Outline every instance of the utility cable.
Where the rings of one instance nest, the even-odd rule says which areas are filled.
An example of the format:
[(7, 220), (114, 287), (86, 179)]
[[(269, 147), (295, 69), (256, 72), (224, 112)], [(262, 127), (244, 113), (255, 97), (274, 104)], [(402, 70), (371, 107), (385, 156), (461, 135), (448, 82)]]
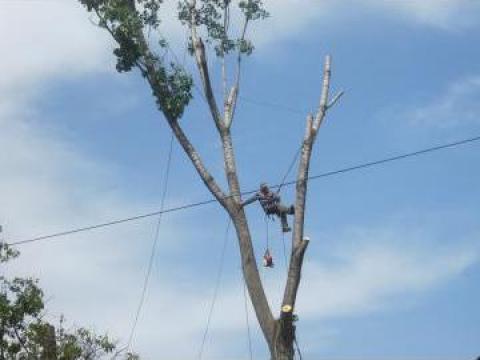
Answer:
[(200, 350), (198, 355), (198, 359), (201, 360), (203, 355), (205, 345), (210, 326), (211, 321), (215, 305), (218, 295), (221, 280), (224, 266), (224, 262), (227, 246), (229, 234), (230, 224), (231, 226), (231, 221), (229, 218), (225, 232), (223, 245), (221, 253), (220, 261), (216, 279), (213, 296), (210, 306), (209, 313), (208, 313), (206, 326), (203, 335)]
[[(108, 222), (77, 228), (70, 230), (40, 236), (32, 238), (8, 243), (9, 246), (17, 246), (35, 242), (92, 230), (105, 227), (119, 224), (138, 220), (162, 214), (181, 211), (218, 202), (215, 198), (207, 200), (196, 202), (152, 212), (130, 217), (115, 220)], [(306, 181), (316, 180), (322, 178), (328, 177), (384, 164), (441, 150), (464, 145), (476, 142), (480, 140), (480, 136), (476, 136), (458, 141), (449, 143), (391, 157), (389, 157), (336, 170), (322, 173), (308, 177)], [(283, 186), (290, 186), (296, 183), (296, 181), (284, 182)], [(256, 192), (256, 190), (242, 192), (241, 195), (248, 195)], [(281, 184), (269, 186), (272, 188), (278, 188)], [(232, 197), (237, 194), (232, 194), (227, 197)]]
[(147, 270), (145, 276), (140, 299), (135, 315), (134, 321), (129, 336), (127, 348), (130, 352), (135, 332), (143, 306), (145, 302), (148, 286), (156, 254), (163, 212), (169, 181), (174, 139), (174, 135), (172, 131), (169, 147), (168, 157), (167, 160), (162, 193), (161, 197), (160, 210), (157, 221), (151, 251), (149, 256)]

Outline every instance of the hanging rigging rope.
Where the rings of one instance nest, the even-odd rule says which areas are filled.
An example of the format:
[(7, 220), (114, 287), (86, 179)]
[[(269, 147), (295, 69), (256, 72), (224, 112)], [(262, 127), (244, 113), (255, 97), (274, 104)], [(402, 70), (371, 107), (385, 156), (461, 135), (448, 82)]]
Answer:
[(287, 255), (286, 246), (285, 238), (285, 234), (286, 233), (282, 232), (282, 236), (283, 250), (283, 254), (284, 256), (285, 268), (288, 275), (288, 266), (289, 264)]
[(299, 357), (299, 360), (302, 360), (303, 359), (301, 351), (299, 346), (298, 343), (297, 335), (295, 334), (294, 340), (294, 344), (298, 353)]
[[(228, 241), (229, 230), (231, 225), (231, 219), (229, 219), (226, 227), (223, 245), (221, 253), (220, 261), (215, 284), (214, 291), (209, 311), (207, 318), (207, 323), (203, 335), (199, 353), (198, 355), (198, 359), (201, 360), (204, 352), (206, 341), (210, 327), (213, 313), (215, 305), (217, 300), (222, 276), (224, 267), (225, 257)], [(248, 313), (248, 299), (247, 294), (246, 283), (242, 272), (243, 287), (244, 303), (246, 323), (248, 341), (249, 355), (251, 360), (253, 359), (253, 355), (252, 344), (249, 320)]]
[(128, 352), (130, 351), (141, 311), (145, 302), (146, 294), (155, 258), (162, 219), (163, 211), (167, 192), (170, 173), (171, 163), (173, 150), (174, 136), (173, 131), (171, 135), (164, 179), (162, 194), (161, 196), (160, 211), (156, 225), (152, 246), (148, 262), (147, 271), (145, 275), (143, 286), (139, 303), (135, 315), (134, 321), (130, 333), (127, 345)]
[(247, 288), (245, 279), (243, 273), (242, 269), (241, 268), (242, 274), (243, 284), (244, 304), (245, 311), (246, 327), (248, 343), (249, 355), (249, 359), (252, 360), (253, 358), (252, 341), (251, 336), (249, 319), (248, 312), (248, 305)]
[(225, 232), (223, 245), (221, 253), (220, 261), (218, 270), (216, 280), (213, 296), (209, 311), (207, 318), (207, 321), (202, 340), (199, 353), (198, 355), (198, 359), (201, 360), (203, 355), (205, 345), (207, 336), (209, 331), (211, 320), (213, 313), (218, 294), (220, 284), (223, 271), (224, 263), (224, 259), (225, 257), (228, 240), (229, 231), (231, 223), (231, 219), (229, 218)]

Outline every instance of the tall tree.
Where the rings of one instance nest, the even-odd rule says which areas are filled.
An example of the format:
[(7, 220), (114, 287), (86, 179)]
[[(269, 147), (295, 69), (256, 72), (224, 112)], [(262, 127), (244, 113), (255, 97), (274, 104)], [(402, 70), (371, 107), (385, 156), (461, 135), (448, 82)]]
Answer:
[[(270, 307), (259, 274), (248, 222), (243, 206), (231, 129), (234, 118), (240, 86), (242, 59), (253, 52), (254, 46), (247, 36), (247, 30), (252, 22), (266, 18), (269, 14), (264, 8), (261, 0), (182, 0), (178, 2), (178, 19), (189, 31), (188, 41), (190, 53), (194, 58), (204, 96), (208, 105), (210, 115), (222, 144), (225, 173), (229, 190), (222, 189), (207, 168), (182, 127), (181, 119), (185, 109), (192, 98), (193, 76), (173, 58), (169, 58), (170, 48), (169, 41), (160, 31), (163, 0), (79, 0), (89, 12), (96, 14), (99, 26), (109, 32), (118, 45), (114, 52), (117, 59), (117, 70), (123, 73), (137, 68), (151, 88), (159, 109), (185, 153), (192, 163), (204, 184), (230, 216), (235, 228), (239, 244), (243, 273), (256, 316), (273, 359), (292, 359), (294, 355), (295, 325), (293, 313), (300, 281), (303, 261), (308, 242), (303, 236), (309, 167), (312, 150), (319, 129), (329, 108), (335, 104), (342, 93), (329, 100), (331, 65), (331, 56), (326, 56), (318, 112), (306, 115), (306, 125), (296, 183), (295, 220), (291, 243), (291, 249), (288, 274), (281, 308), (275, 317)], [(214, 92), (210, 68), (206, 57), (211, 53), (219, 59), (221, 66), (221, 85), (223, 92), (220, 102)], [(241, 24), (231, 24), (231, 19), (240, 19)], [(228, 73), (227, 68), (233, 68), (233, 74)], [(152, 30), (156, 36), (149, 36)]]

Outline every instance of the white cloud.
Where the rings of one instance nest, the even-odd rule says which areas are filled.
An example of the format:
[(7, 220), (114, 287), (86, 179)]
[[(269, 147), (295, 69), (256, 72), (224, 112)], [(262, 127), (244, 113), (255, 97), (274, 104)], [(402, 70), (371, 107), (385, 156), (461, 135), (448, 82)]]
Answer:
[(372, 6), (383, 8), (386, 11), (395, 16), (399, 15), (407, 19), (423, 24), (448, 30), (461, 30), (478, 22), (478, 18), (477, 14), (480, 9), (480, 5), (477, 1), (463, 0), (434, 0), (400, 1), (368, 0), (366, 2)]
[(362, 246), (354, 250), (343, 249), (337, 263), (328, 265), (316, 264), (308, 264), (305, 268), (305, 280), (309, 285), (298, 306), (308, 316), (314, 316), (318, 318), (329, 318), (362, 314), (381, 309), (396, 299), (402, 299), (404, 295), (412, 293), (425, 292), (434, 288), (461, 274), (472, 265), (478, 261), (478, 254), (468, 249), (455, 249), (447, 251), (432, 250), (431, 248), (419, 249), (397, 248), (382, 244), (382, 239), (377, 239), (378, 244)]
[(439, 95), (428, 103), (415, 109), (408, 111), (406, 115), (410, 120), (413, 125), (423, 125), (441, 128), (448, 128), (461, 125), (466, 125), (480, 122), (480, 76), (472, 76), (456, 82), (449, 86), (444, 93)]
[(32, 91), (32, 85), (55, 76), (73, 77), (88, 72), (105, 70), (111, 48), (109, 38), (101, 31), (90, 23), (86, 11), (75, 1), (40, 1), (36, 2), (28, 1), (7, 1), (1, 3), (0, 22), (0, 32), (5, 35), (0, 38), (0, 46), (3, 50), (0, 59), (0, 67), (2, 71), (2, 76), (0, 82), (0, 96), (22, 97)]

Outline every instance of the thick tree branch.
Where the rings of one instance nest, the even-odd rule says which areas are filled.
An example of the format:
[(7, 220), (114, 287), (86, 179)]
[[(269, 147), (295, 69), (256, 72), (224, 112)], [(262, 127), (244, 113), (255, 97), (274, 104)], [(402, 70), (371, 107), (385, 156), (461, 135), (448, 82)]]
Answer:
[(331, 56), (327, 55), (325, 60), (324, 67), (324, 72), (319, 107), (313, 124), (314, 136), (320, 127), (322, 123), (328, 109), (328, 104), (329, 92), (331, 73)]
[(275, 321), (271, 310), (263, 287), (258, 269), (250, 232), (246, 216), (243, 208), (239, 204), (235, 204), (229, 209), (229, 214), (234, 224), (239, 242), (240, 251), (242, 263), (242, 269), (245, 281), (253, 307), (263, 333), (271, 350), (273, 350), (275, 325)]
[(223, 25), (224, 33), (224, 38), (222, 41), (221, 47), (222, 75), (223, 93), (223, 97), (224, 105), (227, 101), (227, 75), (226, 64), (225, 43), (225, 39), (228, 39), (228, 32), (230, 20), (230, 1), (224, 1)]
[[(227, 208), (226, 196), (204, 164), (201, 158), (179, 124), (177, 119), (173, 119), (168, 113), (164, 112), (165, 117), (175, 136), (194, 166), (197, 172), (206, 186), (223, 207)], [(136, 63), (136, 65), (145, 76), (154, 94), (158, 92), (160, 84), (157, 83), (156, 70), (155, 64), (153, 60), (155, 58), (149, 47), (148, 43), (145, 38), (143, 32), (137, 35), (140, 42), (140, 48), (142, 52), (143, 64)], [(132, 11), (136, 11), (134, 1), (131, 2)]]
[(295, 304), (298, 288), (300, 281), (304, 253), (308, 244), (303, 238), (305, 213), (306, 199), (308, 181), (309, 167), (314, 139), (314, 118), (309, 114), (307, 121), (299, 167), (297, 176), (296, 189), (295, 217), (292, 236), (292, 249), (290, 263), (283, 301), (282, 305), (288, 305), (293, 308)]
[(242, 262), (242, 270), (247, 287), (258, 321), (270, 348), (273, 349), (273, 340), (275, 324), (274, 318), (265, 293), (262, 284), (257, 265), (248, 224), (244, 210), (241, 206), (240, 186), (236, 166), (234, 150), (230, 129), (227, 127), (221, 132), (221, 136), (224, 158), (225, 170), (230, 192), (229, 205), (229, 213), (235, 226), (239, 243)]
[(204, 92), (212, 117), (219, 132), (221, 132), (224, 127), (220, 113), (217, 105), (210, 78), (205, 48), (204, 44), (201, 38), (198, 36), (196, 28), (196, 1), (192, 0), (190, 4), (191, 28), (191, 35), (197, 67), (199, 72)]
[(236, 85), (232, 86), (232, 87), (224, 105), (224, 122), (226, 129), (230, 129), (232, 122), (234, 117), (237, 100), (238, 94), (238, 82)]
[(221, 133), (221, 137), (224, 159), (225, 171), (228, 183), (231, 198), (238, 206), (241, 202), (240, 189), (239, 179), (238, 178), (233, 143), (232, 138), (229, 129), (224, 129)]
[[(298, 170), (296, 186), (295, 219), (292, 237), (292, 249), (291, 258), (282, 306), (289, 305), (293, 311), (300, 282), (304, 255), (308, 245), (308, 240), (304, 239), (304, 227), (306, 200), (308, 185), (308, 178), (312, 149), (316, 138), (317, 132), (325, 117), (329, 106), (329, 95), (331, 72), (331, 57), (327, 56), (325, 60), (321, 94), (319, 108), (315, 117), (309, 115), (307, 119), (305, 132), (302, 149), (302, 153)], [(341, 93), (334, 98), (330, 104), (334, 104), (340, 97)]]
[(167, 119), (168, 123), (170, 126), (175, 136), (194, 166), (197, 172), (206, 186), (224, 208), (228, 207), (227, 206), (226, 196), (217, 183), (214, 178), (207, 169), (203, 163), (201, 158), (183, 131), (176, 119)]
[[(241, 61), (242, 57), (241, 49), (238, 49), (235, 82), (231, 89), (228, 97), (224, 107), (224, 123), (226, 128), (230, 129), (232, 123), (237, 102), (239, 89), (240, 85), (241, 65)], [(244, 41), (249, 21), (248, 17), (245, 17), (245, 19), (240, 39), (240, 43)]]
[(230, 130), (227, 128), (221, 132), (225, 169), (231, 197), (228, 200), (228, 207), (227, 209), (235, 227), (239, 244), (242, 263), (242, 270), (245, 281), (253, 307), (263, 333), (271, 351), (274, 349), (274, 339), (275, 321), (264, 290), (259, 273), (247, 219), (243, 208), (241, 204), (240, 186), (236, 168), (234, 150)]

